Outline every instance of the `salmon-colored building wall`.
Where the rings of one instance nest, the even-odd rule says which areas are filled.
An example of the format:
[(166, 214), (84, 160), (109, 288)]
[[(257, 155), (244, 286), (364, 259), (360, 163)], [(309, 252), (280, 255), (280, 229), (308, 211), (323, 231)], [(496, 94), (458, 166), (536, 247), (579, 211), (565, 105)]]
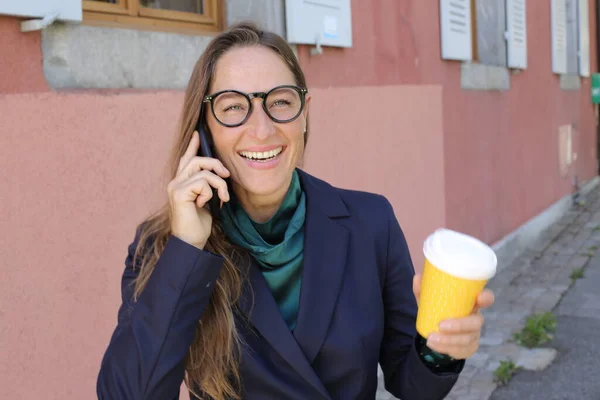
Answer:
[[(576, 174), (580, 183), (597, 175), (596, 126), (593, 106), (590, 101), (590, 79), (582, 79), (581, 89), (573, 91), (561, 90), (558, 76), (551, 72), (550, 2), (534, 1), (527, 2), (528, 69), (510, 76), (510, 91), (477, 91), (461, 89), (461, 63), (441, 60), (440, 52), (439, 2), (412, 0), (388, 2), (383, 0), (364, 1), (352, 0), (353, 47), (349, 49), (326, 49), (322, 55), (311, 56), (308, 48), (301, 48), (299, 53), (309, 84), (335, 92), (340, 87), (366, 86), (383, 87), (407, 84), (426, 84), (441, 85), (443, 92), (443, 124), (445, 191), (445, 226), (477, 236), (489, 243), (494, 243), (572, 191), (572, 183)], [(559, 172), (558, 128), (567, 124), (574, 124), (573, 149), (578, 158), (571, 167), (568, 177), (562, 178)], [(590, 49), (591, 71), (597, 71), (595, 2), (590, 0)], [(413, 114), (412, 108), (399, 103), (395, 115)], [(410, 134), (411, 127), (397, 123), (397, 135)], [(398, 185), (410, 185), (410, 180), (398, 180)], [(435, 113), (437, 103), (433, 103), (428, 112)], [(415, 234), (415, 242), (419, 242), (424, 236)], [(406, 199), (398, 199), (400, 208)]]
[[(573, 178), (577, 175), (580, 183), (597, 175), (596, 125), (593, 106), (590, 100), (590, 78), (581, 79), (581, 90), (561, 90), (558, 76), (551, 72), (550, 2), (528, 1), (527, 5), (528, 43), (528, 69), (520, 73), (511, 75), (510, 90), (501, 92), (475, 92), (460, 89), (460, 66), (455, 63), (443, 63), (441, 82), (444, 88), (444, 128), (446, 187), (446, 213), (448, 226), (474, 234), (491, 243), (511, 232), (564, 196), (572, 192)], [(559, 167), (559, 127), (568, 124), (574, 125), (573, 151), (577, 154), (577, 159), (571, 167), (566, 178), (561, 177)], [(590, 49), (591, 71), (597, 71), (596, 44), (595, 2), (590, 0)]]
[[(390, 200), (410, 246), (413, 260), (417, 270), (421, 270), (423, 262), (422, 239), (434, 230), (444, 224), (445, 216), (444, 147), (442, 129), (442, 88), (438, 85), (391, 85), (387, 86), (364, 86), (333, 88), (317, 88), (311, 90), (310, 120), (311, 130), (305, 158), (306, 170), (340, 187), (362, 190), (383, 194)], [(397, 112), (409, 108), (411, 112)]]
[[(25, 34), (20, 29), (20, 20), (11, 17), (0, 16), (0, 94), (45, 91), (49, 89), (44, 77), (42, 68), (41, 35), (39, 31), (30, 32)], [(2, 111), (0, 108), (0, 115)]]
[[(173, 123), (183, 96), (174, 92), (100, 95), (92, 93), (66, 94), (49, 93), (0, 95), (0, 169), (2, 173), (2, 205), (0, 258), (1, 262), (0, 319), (0, 399), (30, 399), (41, 395), (48, 399), (95, 399), (95, 382), (101, 357), (116, 322), (116, 313), (120, 298), (120, 277), (123, 271), (127, 243), (131, 242), (136, 224), (160, 201), (162, 191), (158, 183), (172, 137)], [(156, 104), (168, 105), (162, 112), (156, 112)]]

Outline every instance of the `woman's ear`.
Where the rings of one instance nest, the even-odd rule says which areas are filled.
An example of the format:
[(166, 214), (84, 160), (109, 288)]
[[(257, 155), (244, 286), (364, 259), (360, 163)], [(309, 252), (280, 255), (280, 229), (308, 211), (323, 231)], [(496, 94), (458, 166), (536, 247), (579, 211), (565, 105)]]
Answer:
[(309, 108), (311, 97), (312, 96), (307, 95), (305, 101), (305, 106), (303, 112), (304, 121), (304, 125), (303, 132), (306, 133), (307, 131), (308, 118)]
[(311, 96), (310, 95), (306, 95), (305, 102), (305, 106), (303, 112), (305, 119), (307, 118), (310, 104), (311, 98)]

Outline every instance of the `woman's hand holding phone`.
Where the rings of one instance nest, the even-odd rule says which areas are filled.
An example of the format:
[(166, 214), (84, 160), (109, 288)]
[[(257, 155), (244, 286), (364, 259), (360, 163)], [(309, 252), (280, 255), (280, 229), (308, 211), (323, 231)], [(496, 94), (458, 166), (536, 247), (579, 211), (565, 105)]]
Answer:
[(180, 239), (203, 250), (210, 235), (212, 226), (212, 217), (210, 211), (203, 206), (213, 197), (213, 188), (217, 189), (218, 196), (223, 203), (230, 200), (227, 184), (224, 179), (230, 176), (230, 173), (218, 159), (197, 156), (200, 145), (199, 132), (194, 132), (186, 151), (180, 160), (178, 169), (175, 178), (169, 182), (167, 188), (172, 219), (171, 226), (171, 233)]

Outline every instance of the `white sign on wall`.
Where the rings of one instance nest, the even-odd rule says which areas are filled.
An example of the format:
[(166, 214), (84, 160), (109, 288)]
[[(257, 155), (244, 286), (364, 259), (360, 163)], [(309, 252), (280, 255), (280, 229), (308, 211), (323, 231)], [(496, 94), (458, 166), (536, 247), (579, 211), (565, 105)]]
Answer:
[(293, 44), (306, 44), (321, 45), (341, 47), (352, 47), (352, 39), (351, 9), (350, 0), (286, 0), (286, 19), (287, 41)]
[(8, 15), (27, 18), (43, 18), (52, 15), (56, 15), (58, 20), (78, 22), (82, 21), (82, 0), (0, 0), (0, 15)]

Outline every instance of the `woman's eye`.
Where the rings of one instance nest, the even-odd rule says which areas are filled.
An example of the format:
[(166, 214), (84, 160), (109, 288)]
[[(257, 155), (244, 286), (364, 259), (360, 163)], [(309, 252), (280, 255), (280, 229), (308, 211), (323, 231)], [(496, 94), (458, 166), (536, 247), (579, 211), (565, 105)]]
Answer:
[(279, 100), (275, 100), (272, 104), (271, 106), (281, 107), (284, 106), (288, 106), (291, 104), (290, 102), (286, 100), (281, 99)]
[(232, 105), (225, 107), (223, 111), (225, 112), (232, 111), (242, 111), (244, 110), (243, 106), (238, 104), (233, 104), (235, 105)]

